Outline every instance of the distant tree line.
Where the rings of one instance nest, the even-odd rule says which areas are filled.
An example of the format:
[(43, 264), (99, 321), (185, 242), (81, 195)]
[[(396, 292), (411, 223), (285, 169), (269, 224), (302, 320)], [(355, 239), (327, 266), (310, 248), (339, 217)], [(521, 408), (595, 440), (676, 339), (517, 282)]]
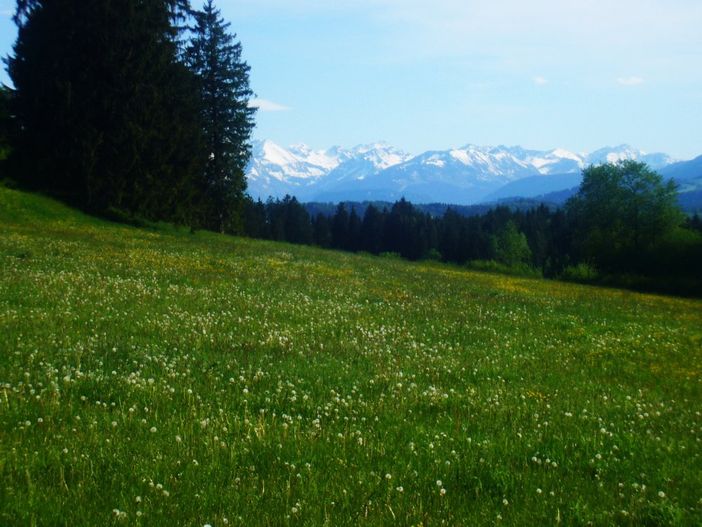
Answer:
[(21, 186), (51, 194), (95, 213), (114, 211), (147, 219), (171, 221), (209, 229), (240, 231), (245, 185), (244, 170), (250, 156), (249, 138), (254, 124), (254, 110), (250, 108), (249, 67), (241, 58), (241, 48), (211, 0), (206, 1), (201, 11), (192, 9), (188, 0), (18, 0), (14, 19), (19, 31), (12, 55), (5, 60), (14, 87), (0, 92), (0, 158), (10, 155), (2, 170)]
[(311, 216), (303, 205), (293, 197), (287, 196), (281, 200), (270, 199), (266, 202), (248, 200), (245, 209), (245, 232), (253, 237), (304, 244), (355, 252), (361, 251), (373, 254), (392, 253), (410, 260), (435, 259), (460, 264), (473, 260), (492, 260), (507, 265), (529, 265), (543, 270), (547, 276), (566, 266), (569, 240), (566, 231), (566, 214), (559, 210), (554, 211), (543, 205), (529, 211), (513, 210), (505, 206), (496, 207), (481, 215), (464, 216), (449, 208), (443, 216), (432, 216), (402, 199), (388, 208), (381, 209), (370, 203), (362, 216), (342, 202), (331, 216), (321, 213)]
[(293, 197), (264, 202), (247, 199), (244, 210), (244, 230), (249, 236), (347, 251), (375, 254), (394, 254), (412, 260), (433, 259), (456, 264), (491, 262), (503, 270), (577, 279), (613, 278), (619, 284), (625, 276), (643, 278), (647, 287), (658, 284), (664, 289), (678, 288), (676, 292), (702, 292), (702, 222), (697, 215), (686, 219), (677, 205), (675, 184), (665, 182), (643, 163), (627, 162), (586, 168), (580, 191), (562, 208), (549, 208), (545, 204), (526, 211), (500, 206), (479, 214), (467, 216), (449, 208), (441, 216), (425, 212), (403, 199), (385, 208), (366, 203), (362, 216), (353, 208), (341, 202), (331, 214), (315, 206), (312, 213)]

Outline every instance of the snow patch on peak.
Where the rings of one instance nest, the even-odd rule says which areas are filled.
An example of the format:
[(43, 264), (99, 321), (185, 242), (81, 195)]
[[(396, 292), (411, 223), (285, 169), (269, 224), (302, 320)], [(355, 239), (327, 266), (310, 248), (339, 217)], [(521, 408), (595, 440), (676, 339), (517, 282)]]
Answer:
[(567, 150), (560, 148), (556, 148), (550, 152), (551, 155), (557, 158), (574, 160), (579, 162), (582, 161), (582, 157), (577, 154)]
[(410, 155), (389, 145), (387, 142), (378, 142), (362, 145), (358, 145), (345, 153), (348, 161), (358, 161), (362, 160), (369, 163), (378, 170), (383, 170), (395, 165), (402, 163), (411, 157)]
[(436, 166), (442, 168), (446, 165), (445, 161), (436, 157), (433, 157), (425, 161), (425, 164), (428, 165)]
[(262, 146), (263, 158), (270, 163), (285, 166), (297, 163), (299, 160), (293, 153), (279, 146), (271, 141), (265, 141)]
[(471, 162), (471, 157), (468, 152), (470, 147), (466, 147), (463, 149), (458, 149), (452, 150), (448, 153), (451, 157), (465, 165), (469, 165)]

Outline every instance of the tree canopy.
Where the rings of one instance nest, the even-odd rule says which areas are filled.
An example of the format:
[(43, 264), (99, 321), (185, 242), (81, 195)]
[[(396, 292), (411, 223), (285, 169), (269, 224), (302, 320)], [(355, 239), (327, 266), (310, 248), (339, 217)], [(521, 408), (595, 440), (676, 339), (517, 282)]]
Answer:
[(671, 181), (665, 182), (662, 177), (643, 163), (628, 160), (614, 164), (610, 163), (587, 168), (583, 173), (583, 180), (578, 192), (567, 204), (567, 209), (571, 216), (579, 245), (584, 257), (600, 268), (614, 270), (622, 267), (625, 260), (639, 257), (669, 235), (682, 223), (683, 216), (677, 204), (676, 185)]
[(498, 262), (510, 266), (515, 266), (521, 264), (526, 264), (530, 262), (532, 258), (532, 254), (526, 237), (524, 233), (519, 231), (514, 221), (508, 220), (506, 224), (494, 235), (490, 237), (492, 257)]

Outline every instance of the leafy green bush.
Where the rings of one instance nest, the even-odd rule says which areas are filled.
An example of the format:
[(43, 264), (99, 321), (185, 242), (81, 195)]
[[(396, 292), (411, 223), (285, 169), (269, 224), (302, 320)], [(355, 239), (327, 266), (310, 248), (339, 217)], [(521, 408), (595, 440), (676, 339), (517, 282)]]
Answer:
[(585, 263), (581, 263), (577, 265), (566, 267), (559, 278), (571, 281), (588, 283), (596, 281), (599, 276), (595, 268)]
[(466, 263), (466, 267), (472, 270), (491, 272), (510, 275), (528, 277), (541, 277), (542, 275), (540, 271), (529, 264), (523, 263), (516, 263), (509, 265), (493, 260), (473, 260)]
[(428, 252), (424, 259), (426, 260), (437, 261), (441, 261), (442, 259), (442, 255), (437, 249), (433, 248), (428, 251)]
[(520, 232), (515, 223), (510, 220), (506, 224), (496, 235), (490, 237), (491, 254), (496, 261), (508, 267), (519, 266), (531, 261), (532, 255), (527, 239), (524, 233)]

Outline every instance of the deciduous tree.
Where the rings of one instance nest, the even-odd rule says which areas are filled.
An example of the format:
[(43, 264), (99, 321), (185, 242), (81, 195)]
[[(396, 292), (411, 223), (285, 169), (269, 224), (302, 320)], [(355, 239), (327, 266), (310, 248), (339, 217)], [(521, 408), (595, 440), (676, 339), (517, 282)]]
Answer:
[(582, 254), (587, 259), (601, 269), (616, 270), (632, 267), (636, 259), (669, 235), (682, 222), (683, 216), (677, 204), (676, 186), (672, 181), (664, 182), (662, 177), (643, 163), (628, 160), (619, 163), (588, 167), (583, 173), (583, 180), (578, 192), (567, 204)]

